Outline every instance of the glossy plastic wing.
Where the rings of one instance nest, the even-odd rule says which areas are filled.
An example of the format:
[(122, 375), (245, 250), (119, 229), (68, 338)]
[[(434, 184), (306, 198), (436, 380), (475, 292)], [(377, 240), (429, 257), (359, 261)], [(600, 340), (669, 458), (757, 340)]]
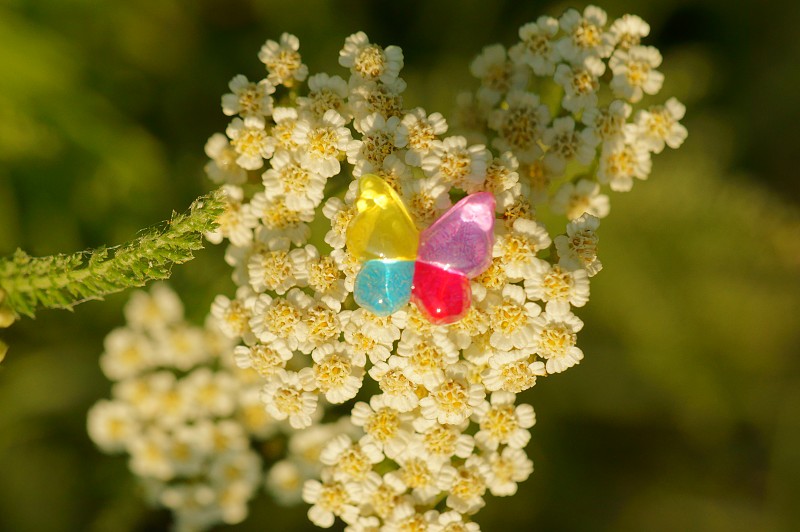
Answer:
[(349, 252), (355, 257), (362, 261), (378, 259), (410, 260), (416, 259), (419, 239), (419, 233), (403, 203), (394, 190), (382, 179), (376, 175), (368, 174), (361, 177), (359, 184), (359, 195), (356, 201), (358, 212), (349, 225), (346, 236), (346, 244)]
[(366, 262), (356, 277), (354, 291), (354, 297), (357, 304), (379, 316), (390, 315), (407, 304), (410, 298), (412, 281), (414, 274), (415, 261), (374, 260)]
[(494, 243), (495, 197), (489, 192), (479, 192), (467, 196), (458, 202), (433, 224), (421, 232), (417, 260), (437, 266), (442, 269), (459, 273), (469, 278), (473, 278), (487, 269), (492, 259), (492, 248)]
[(471, 302), (471, 291), (469, 279), (460, 273), (443, 269), (435, 265), (417, 261), (414, 273), (411, 297), (419, 309), (433, 324), (446, 324), (453, 323), (459, 320), (468, 312)]

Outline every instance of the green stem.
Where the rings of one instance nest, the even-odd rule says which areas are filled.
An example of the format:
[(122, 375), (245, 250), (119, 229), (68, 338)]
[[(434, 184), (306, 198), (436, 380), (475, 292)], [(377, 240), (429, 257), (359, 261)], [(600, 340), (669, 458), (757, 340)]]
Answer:
[(138, 238), (115, 248), (100, 248), (96, 250), (36, 258), (18, 249), (11, 257), (0, 259), (0, 293), (5, 292), (5, 304), (16, 316), (23, 315), (33, 317), (37, 308), (52, 308), (69, 309), (84, 301), (100, 299), (107, 295), (132, 287), (142, 286), (151, 280), (169, 278), (173, 264), (179, 264), (193, 259), (193, 251), (202, 248), (202, 234), (216, 227), (218, 218), (223, 211), (225, 202), (222, 192), (218, 190), (194, 200), (187, 214), (175, 214), (162, 226), (147, 230)]

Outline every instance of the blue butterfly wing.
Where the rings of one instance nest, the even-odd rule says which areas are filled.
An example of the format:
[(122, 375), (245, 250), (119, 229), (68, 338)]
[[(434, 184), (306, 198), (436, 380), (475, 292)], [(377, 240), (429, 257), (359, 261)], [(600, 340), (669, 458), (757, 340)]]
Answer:
[(408, 304), (410, 297), (415, 265), (415, 261), (379, 259), (366, 261), (355, 279), (354, 297), (357, 304), (379, 316), (388, 316)]

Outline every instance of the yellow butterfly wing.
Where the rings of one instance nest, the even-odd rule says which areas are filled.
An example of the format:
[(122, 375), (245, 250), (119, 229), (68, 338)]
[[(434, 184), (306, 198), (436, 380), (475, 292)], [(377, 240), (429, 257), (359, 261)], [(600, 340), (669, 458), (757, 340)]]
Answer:
[(349, 225), (346, 236), (346, 244), (349, 252), (361, 261), (380, 259), (415, 260), (417, 256), (419, 233), (401, 199), (388, 183), (376, 175), (366, 174), (359, 179), (359, 194), (356, 200), (356, 205), (358, 212)]

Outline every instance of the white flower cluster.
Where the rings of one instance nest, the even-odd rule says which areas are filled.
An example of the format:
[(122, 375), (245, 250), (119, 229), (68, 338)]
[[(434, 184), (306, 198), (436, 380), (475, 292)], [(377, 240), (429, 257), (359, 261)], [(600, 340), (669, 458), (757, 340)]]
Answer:
[(265, 438), (275, 432), (275, 422), (265, 412), (259, 399), (259, 382), (255, 376), (223, 362), (233, 349), (231, 341), (222, 334), (211, 320), (203, 327), (194, 327), (183, 320), (183, 304), (166, 284), (156, 284), (150, 293), (137, 291), (125, 307), (127, 326), (113, 331), (107, 336), (100, 361), (103, 372), (114, 382), (110, 399), (97, 401), (88, 414), (88, 434), (104, 452), (128, 454), (130, 470), (141, 479), (151, 501), (174, 512), (176, 530), (202, 530), (220, 522), (233, 523), (242, 521), (247, 516), (247, 504), (262, 481), (262, 459), (251, 448), (251, 438)]
[[(479, 530), (472, 517), (485, 503), (484, 495), (511, 496), (534, 469), (524, 450), (536, 419), (531, 405), (516, 404), (517, 394), (534, 386), (538, 377), (564, 372), (584, 358), (576, 338), (584, 323), (571, 311), (589, 300), (589, 279), (602, 268), (597, 252), (599, 219), (609, 214), (608, 198), (600, 189), (624, 190), (650, 173), (650, 154), (681, 144), (687, 132), (679, 122), (685, 109), (675, 100), (633, 113), (633, 104), (662, 87), (659, 51), (639, 44), (650, 28), (638, 17), (626, 16), (608, 25), (604, 11), (590, 6), (582, 14), (570, 9), (559, 19), (544, 17), (519, 29), (520, 41), (509, 49), (489, 45), (470, 67), (482, 85), (460, 111), (469, 136), (446, 136), (449, 126), (441, 114), (404, 106), (401, 49), (372, 44), (362, 31), (347, 38), (338, 62), (349, 70), (349, 79), (319, 73), (308, 78), (308, 92), (297, 90), (306, 73), (295, 36), (284, 34), (280, 43), (268, 41), (260, 56), (267, 66), (267, 79), (252, 84), (237, 75), (223, 101), (223, 112), (234, 117), (225, 137), (217, 133), (207, 143), (209, 176), (227, 187), (229, 205), (211, 241), (230, 240), (227, 255), (238, 289), (234, 298), (218, 295), (211, 309), (226, 334), (244, 344), (236, 348), (236, 364), (262, 376), (261, 398), (270, 417), (286, 421), (296, 429), (316, 430), (322, 405), (348, 403), (350, 423), (357, 429), (330, 438), (317, 456), (323, 467), (317, 480), (306, 481), (301, 498), (312, 505), (308, 517), (320, 527), (331, 527), (338, 516), (350, 532), (417, 530), (440, 531)], [(377, 174), (396, 190), (420, 230), (430, 225), (462, 195), (487, 190), (496, 198), (498, 220), (491, 266), (471, 282), (472, 302), (467, 316), (452, 325), (434, 325), (412, 304), (385, 318), (356, 306), (351, 293), (361, 265), (346, 248), (346, 233), (356, 213), (357, 179), (364, 174)], [(562, 87), (558, 102), (544, 102), (534, 89), (547, 79)], [(567, 216), (557, 227), (546, 227), (537, 213), (540, 209)], [(606, 67), (614, 74), (605, 82)]]

